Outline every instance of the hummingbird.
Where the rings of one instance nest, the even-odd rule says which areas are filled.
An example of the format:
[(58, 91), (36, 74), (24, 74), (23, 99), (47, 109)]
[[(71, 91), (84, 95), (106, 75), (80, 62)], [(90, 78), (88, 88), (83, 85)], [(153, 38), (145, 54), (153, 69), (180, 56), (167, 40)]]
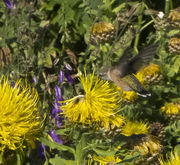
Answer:
[(134, 91), (139, 95), (143, 96), (144, 97), (151, 96), (151, 95), (143, 86), (139, 81), (134, 75), (136, 73), (142, 68), (148, 65), (148, 64), (152, 58), (156, 53), (156, 50), (158, 46), (158, 44), (152, 44), (140, 51), (137, 56), (132, 57), (131, 53), (131, 49), (129, 47), (125, 50), (123, 54), (120, 58), (118, 62), (113, 66), (109, 68), (108, 67), (104, 67), (101, 69), (99, 74), (100, 78), (108, 81), (112, 81), (123, 90), (126, 91)]

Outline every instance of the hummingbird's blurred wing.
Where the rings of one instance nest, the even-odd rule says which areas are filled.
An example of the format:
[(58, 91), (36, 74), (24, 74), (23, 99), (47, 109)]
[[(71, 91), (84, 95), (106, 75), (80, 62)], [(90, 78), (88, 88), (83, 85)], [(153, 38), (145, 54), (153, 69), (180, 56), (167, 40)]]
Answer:
[(120, 71), (119, 77), (123, 77), (129, 74), (135, 73), (143, 67), (147, 65), (155, 54), (156, 54), (156, 50), (158, 46), (158, 44), (153, 44), (140, 51), (139, 54), (134, 57), (133, 58), (131, 54), (132, 50), (131, 48), (127, 48), (119, 60), (118, 64), (114, 66), (113, 70), (114, 69), (119, 69)]
[(140, 69), (148, 64), (156, 53), (156, 51), (159, 45), (157, 44), (153, 44), (140, 51), (139, 54), (134, 57), (130, 60), (128, 64), (131, 67), (130, 71), (131, 69), (131, 73), (135, 73), (139, 71)]

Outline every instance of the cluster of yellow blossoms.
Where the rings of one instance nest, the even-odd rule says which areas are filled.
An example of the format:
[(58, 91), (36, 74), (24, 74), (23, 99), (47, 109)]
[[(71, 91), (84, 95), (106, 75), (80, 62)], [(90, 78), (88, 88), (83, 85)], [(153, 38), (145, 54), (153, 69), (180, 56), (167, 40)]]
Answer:
[[(110, 82), (100, 79), (99, 77), (94, 75), (94, 72), (88, 77), (85, 70), (85, 74), (79, 74), (79, 78), (84, 90), (84, 93), (67, 100), (60, 102), (64, 105), (60, 106), (63, 111), (64, 115), (70, 122), (74, 123), (80, 123), (84, 125), (93, 126), (98, 126), (98, 128), (110, 129), (112, 125), (116, 127), (121, 129), (120, 134), (125, 136), (140, 135), (146, 135), (143, 141), (137, 145), (134, 145), (133, 149), (136, 150), (138, 149), (143, 155), (151, 154), (155, 152), (159, 153), (162, 147), (158, 140), (149, 135), (149, 128), (148, 123), (138, 122), (125, 121), (123, 116), (119, 115), (117, 109), (119, 108), (122, 101), (129, 101), (131, 102), (138, 98), (138, 95), (134, 92), (125, 92), (121, 89)], [(147, 67), (139, 71), (136, 76), (142, 84), (147, 85), (150, 79), (156, 79), (160, 74), (160, 66), (152, 64)], [(93, 156), (93, 160), (102, 164), (107, 164), (110, 162), (116, 163), (121, 160), (112, 156), (103, 157), (97, 156)]]
[(179, 101), (177, 102), (172, 102), (168, 103), (162, 107), (161, 106), (161, 111), (166, 115), (178, 115), (180, 111), (180, 102)]

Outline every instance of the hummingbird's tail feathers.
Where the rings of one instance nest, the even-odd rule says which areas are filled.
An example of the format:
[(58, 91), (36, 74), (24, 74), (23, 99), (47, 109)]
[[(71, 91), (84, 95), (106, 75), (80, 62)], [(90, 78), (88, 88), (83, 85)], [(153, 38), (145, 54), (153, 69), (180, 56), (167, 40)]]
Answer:
[(140, 96), (144, 97), (151, 96), (151, 93), (150, 93), (146, 90), (142, 91), (140, 92), (142, 93), (140, 93), (136, 91), (135, 92)]

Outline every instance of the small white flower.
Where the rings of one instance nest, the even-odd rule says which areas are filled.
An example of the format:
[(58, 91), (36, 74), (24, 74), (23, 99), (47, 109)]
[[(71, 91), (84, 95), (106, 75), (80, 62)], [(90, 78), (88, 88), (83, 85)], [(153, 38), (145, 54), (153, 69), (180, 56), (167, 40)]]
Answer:
[(164, 14), (161, 10), (158, 14), (158, 16), (161, 20), (162, 18), (163, 20)]

